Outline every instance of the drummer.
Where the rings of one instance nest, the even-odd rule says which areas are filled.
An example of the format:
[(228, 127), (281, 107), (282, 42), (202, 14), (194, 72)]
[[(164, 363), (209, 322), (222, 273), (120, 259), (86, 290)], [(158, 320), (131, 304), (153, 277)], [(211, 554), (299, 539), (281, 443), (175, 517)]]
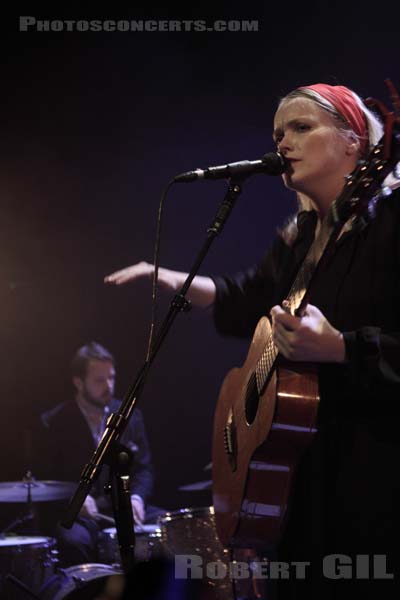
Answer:
[[(36, 458), (36, 475), (48, 479), (78, 482), (83, 468), (91, 457), (104, 431), (108, 414), (116, 411), (121, 403), (113, 397), (116, 372), (114, 356), (99, 343), (91, 342), (77, 350), (72, 361), (72, 382), (74, 389), (74, 395), (70, 402), (59, 404), (41, 415), (36, 449), (40, 448), (39, 454)], [(108, 467), (104, 466), (85, 501), (78, 517), (71, 529), (66, 529), (57, 524), (55, 535), (58, 542), (61, 562), (64, 567), (71, 565), (97, 561), (98, 536), (102, 528), (108, 527), (102, 515), (112, 515), (110, 498), (104, 494), (104, 485), (108, 483)], [(132, 487), (131, 503), (135, 524), (140, 525), (146, 520), (146, 502), (153, 489), (153, 471), (148, 441), (141, 412), (137, 408), (133, 413), (121, 439), (121, 441), (133, 454), (131, 483)], [(61, 519), (61, 513), (56, 518)]]

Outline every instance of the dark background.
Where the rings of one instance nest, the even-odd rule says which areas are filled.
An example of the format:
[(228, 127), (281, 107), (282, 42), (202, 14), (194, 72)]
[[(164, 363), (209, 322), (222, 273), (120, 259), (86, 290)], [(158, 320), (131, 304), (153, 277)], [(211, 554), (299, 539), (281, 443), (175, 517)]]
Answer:
[[(212, 13), (181, 14), (156, 11), (83, 15), (88, 18), (185, 18), (258, 19), (259, 32), (198, 33), (44, 33), (18, 31), (18, 16), (2, 18), (0, 142), (0, 252), (1, 410), (0, 480), (18, 480), (31, 465), (30, 430), (39, 412), (70, 396), (69, 361), (77, 347), (94, 338), (116, 355), (118, 368), (117, 395), (122, 398), (144, 359), (149, 328), (151, 291), (148, 283), (113, 288), (103, 285), (104, 275), (133, 262), (152, 259), (157, 210), (162, 189), (172, 176), (186, 170), (248, 158), (253, 160), (274, 149), (271, 137), (273, 115), (279, 98), (298, 85), (321, 82), (349, 85), (364, 97), (374, 96), (388, 102), (384, 79), (389, 76), (400, 87), (398, 32), (399, 11), (365, 13), (364, 3), (337, 5), (312, 2), (293, 10), (288, 4), (260, 9), (230, 6)], [(170, 509), (211, 503), (210, 493), (178, 492), (178, 486), (211, 477), (203, 468), (210, 460), (213, 413), (220, 385), (228, 369), (243, 362), (248, 344), (216, 336), (210, 316), (196, 311), (179, 317), (153, 367), (140, 404), (145, 417), (158, 479), (153, 501)], [(224, 232), (216, 242), (203, 267), (201, 273), (234, 272), (260, 259), (280, 223), (295, 209), (295, 201), (278, 179), (259, 176), (251, 178)], [(188, 270), (225, 190), (225, 181), (200, 183), (173, 188), (166, 202), (160, 264), (180, 270)], [(42, 18), (79, 18), (77, 14), (20, 12)], [(161, 296), (160, 315), (166, 314), (169, 299)]]

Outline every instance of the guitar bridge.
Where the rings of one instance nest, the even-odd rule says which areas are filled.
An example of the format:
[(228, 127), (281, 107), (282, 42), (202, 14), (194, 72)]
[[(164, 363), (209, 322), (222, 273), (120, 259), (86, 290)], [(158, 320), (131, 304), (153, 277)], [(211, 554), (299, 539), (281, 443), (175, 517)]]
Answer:
[(234, 422), (232, 409), (230, 409), (228, 416), (227, 422), (224, 428), (224, 446), (227, 457), (232, 470), (235, 471), (237, 467), (237, 443), (236, 428)]

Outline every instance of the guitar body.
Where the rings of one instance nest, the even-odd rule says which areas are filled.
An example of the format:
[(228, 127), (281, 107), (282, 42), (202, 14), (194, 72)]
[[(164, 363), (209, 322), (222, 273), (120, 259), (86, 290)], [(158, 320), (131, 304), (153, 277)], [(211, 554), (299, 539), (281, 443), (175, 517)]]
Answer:
[(290, 492), (295, 470), (300, 458), (316, 431), (316, 420), (319, 402), (317, 373), (312, 366), (305, 363), (281, 363), (273, 368), (263, 389), (258, 394), (254, 376), (256, 366), (271, 335), (270, 321), (264, 316), (257, 325), (245, 363), (241, 368), (232, 369), (225, 378), (220, 393), (214, 417), (213, 450), (213, 499), (217, 532), (222, 544), (249, 547), (267, 547), (276, 543), (281, 536), (287, 513)]

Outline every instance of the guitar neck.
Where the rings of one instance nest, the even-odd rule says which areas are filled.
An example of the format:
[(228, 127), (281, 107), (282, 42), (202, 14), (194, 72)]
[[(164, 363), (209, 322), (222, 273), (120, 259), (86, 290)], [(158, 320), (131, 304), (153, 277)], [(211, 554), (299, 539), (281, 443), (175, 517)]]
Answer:
[[(334, 209), (333, 207), (322, 223), (320, 231), (311, 246), (298, 272), (285, 301), (285, 308), (290, 314), (297, 315), (301, 314), (303, 306), (305, 306), (309, 288), (317, 267), (329, 243), (335, 241), (341, 228), (341, 223), (335, 222), (333, 217)], [(255, 374), (258, 391), (260, 395), (264, 388), (279, 352), (273, 341), (272, 334), (268, 339), (260, 358), (256, 365)]]

